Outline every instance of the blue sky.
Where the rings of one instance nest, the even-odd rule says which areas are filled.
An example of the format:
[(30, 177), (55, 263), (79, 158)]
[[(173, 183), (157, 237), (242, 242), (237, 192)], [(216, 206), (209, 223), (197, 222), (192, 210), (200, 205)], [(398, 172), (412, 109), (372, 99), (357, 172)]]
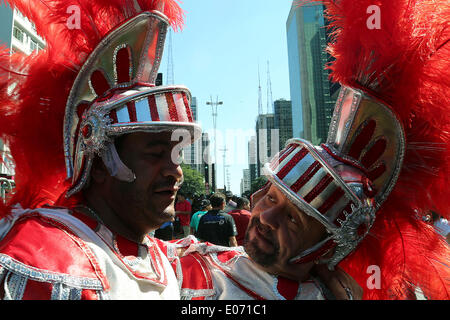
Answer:
[[(213, 124), (210, 106), (205, 105), (212, 95), (214, 102), (217, 96), (224, 104), (218, 108), (217, 126), (219, 151), (225, 145), (229, 149), (226, 162), (230, 165), (229, 169), (232, 192), (239, 194), (243, 168), (248, 168), (247, 153), (248, 133), (255, 129), (255, 122), (258, 112), (258, 63), (260, 71), (263, 106), (265, 112), (267, 103), (267, 61), (269, 61), (273, 101), (282, 98), (290, 100), (288, 64), (286, 36), (286, 22), (292, 2), (288, 0), (185, 0), (180, 4), (186, 13), (185, 26), (181, 32), (173, 33), (172, 44), (174, 75), (175, 84), (186, 85), (198, 102), (198, 119), (204, 130), (212, 133)], [(217, 186), (223, 186), (223, 169), (222, 152), (218, 151)], [(168, 43), (166, 43), (166, 50), (159, 72), (167, 73), (167, 53)]]

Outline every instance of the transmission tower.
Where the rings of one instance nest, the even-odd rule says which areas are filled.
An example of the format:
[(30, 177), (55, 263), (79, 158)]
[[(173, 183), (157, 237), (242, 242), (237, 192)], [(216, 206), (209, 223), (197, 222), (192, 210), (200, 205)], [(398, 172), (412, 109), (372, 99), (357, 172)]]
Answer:
[(273, 102), (272, 93), (271, 82), (269, 66), (269, 61), (267, 61), (267, 114), (275, 112), (273, 110)]
[(169, 28), (168, 41), (168, 57), (167, 68), (166, 85), (173, 85), (174, 83), (174, 68), (173, 61), (172, 42), (172, 30), (173, 29)]
[(260, 76), (259, 63), (258, 64), (258, 113), (260, 116), (263, 112), (262, 107), (262, 92), (260, 80)]

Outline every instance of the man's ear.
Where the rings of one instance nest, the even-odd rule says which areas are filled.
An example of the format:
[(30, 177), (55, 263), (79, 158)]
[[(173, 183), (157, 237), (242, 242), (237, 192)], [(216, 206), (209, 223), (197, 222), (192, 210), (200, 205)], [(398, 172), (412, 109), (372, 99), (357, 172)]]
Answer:
[(109, 176), (109, 173), (101, 158), (99, 157), (95, 157), (92, 165), (91, 172), (91, 182), (93, 182), (97, 184), (103, 184), (108, 176)]

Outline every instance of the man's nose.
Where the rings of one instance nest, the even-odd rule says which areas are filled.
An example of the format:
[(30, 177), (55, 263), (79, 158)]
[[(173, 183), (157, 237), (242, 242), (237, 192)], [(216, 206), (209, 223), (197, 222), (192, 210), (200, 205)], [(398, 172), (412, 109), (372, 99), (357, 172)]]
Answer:
[(261, 223), (269, 227), (274, 230), (278, 229), (280, 225), (280, 218), (281, 216), (280, 211), (281, 207), (275, 206), (277, 207), (272, 207), (268, 208), (260, 213), (260, 219)]
[(174, 177), (178, 182), (183, 176), (183, 172), (181, 166), (170, 158), (165, 160), (162, 170), (162, 175), (167, 177), (170, 176)]

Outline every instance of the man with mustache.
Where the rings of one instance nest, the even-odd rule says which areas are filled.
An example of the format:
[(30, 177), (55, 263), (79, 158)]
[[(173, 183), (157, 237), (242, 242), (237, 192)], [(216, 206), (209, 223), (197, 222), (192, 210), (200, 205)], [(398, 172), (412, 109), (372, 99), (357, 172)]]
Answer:
[[(194, 239), (185, 239), (178, 242), (178, 246), (186, 250), (181, 258), (172, 265), (182, 271), (182, 283), (181, 296), (186, 299), (220, 299), (245, 300), (249, 299), (266, 300), (290, 299), (307, 300), (340, 299), (361, 299), (363, 290), (352, 278), (340, 269), (331, 271), (318, 264), (320, 256), (310, 257), (297, 262), (291, 261), (301, 253), (306, 251), (326, 238), (326, 229), (317, 221), (306, 214), (274, 183), (268, 183), (265, 187), (252, 196), (253, 207), (250, 222), (246, 233), (243, 247), (232, 249), (199, 242)], [(204, 274), (204, 279), (198, 276)]]
[[(331, 40), (327, 50), (334, 58), (329, 67), (332, 80), (340, 83), (341, 88), (335, 107), (326, 141), (318, 146), (302, 139), (291, 139), (263, 170), (270, 183), (254, 196), (252, 215), (243, 250), (228, 250), (205, 243), (183, 243), (188, 248), (179, 263), (189, 271), (198, 270), (205, 275), (203, 281), (192, 279), (183, 271), (182, 296), (189, 299), (322, 299), (328, 295), (314, 276), (314, 264), (331, 268), (341, 267), (362, 287), (356, 292), (343, 282), (342, 290), (349, 297), (358, 298), (363, 287), (363, 299), (449, 299), (450, 253), (446, 240), (422, 220), (421, 215), (432, 210), (440, 212), (448, 218), (449, 180), (449, 162), (450, 124), (449, 81), (446, 73), (450, 66), (450, 33), (448, 27), (450, 8), (447, 1), (400, 0), (396, 1), (380, 0), (375, 6), (371, 0), (325, 0), (325, 14), (331, 30)], [(381, 12), (380, 27), (372, 27), (369, 22), (376, 14), (368, 16), (369, 9)]]

